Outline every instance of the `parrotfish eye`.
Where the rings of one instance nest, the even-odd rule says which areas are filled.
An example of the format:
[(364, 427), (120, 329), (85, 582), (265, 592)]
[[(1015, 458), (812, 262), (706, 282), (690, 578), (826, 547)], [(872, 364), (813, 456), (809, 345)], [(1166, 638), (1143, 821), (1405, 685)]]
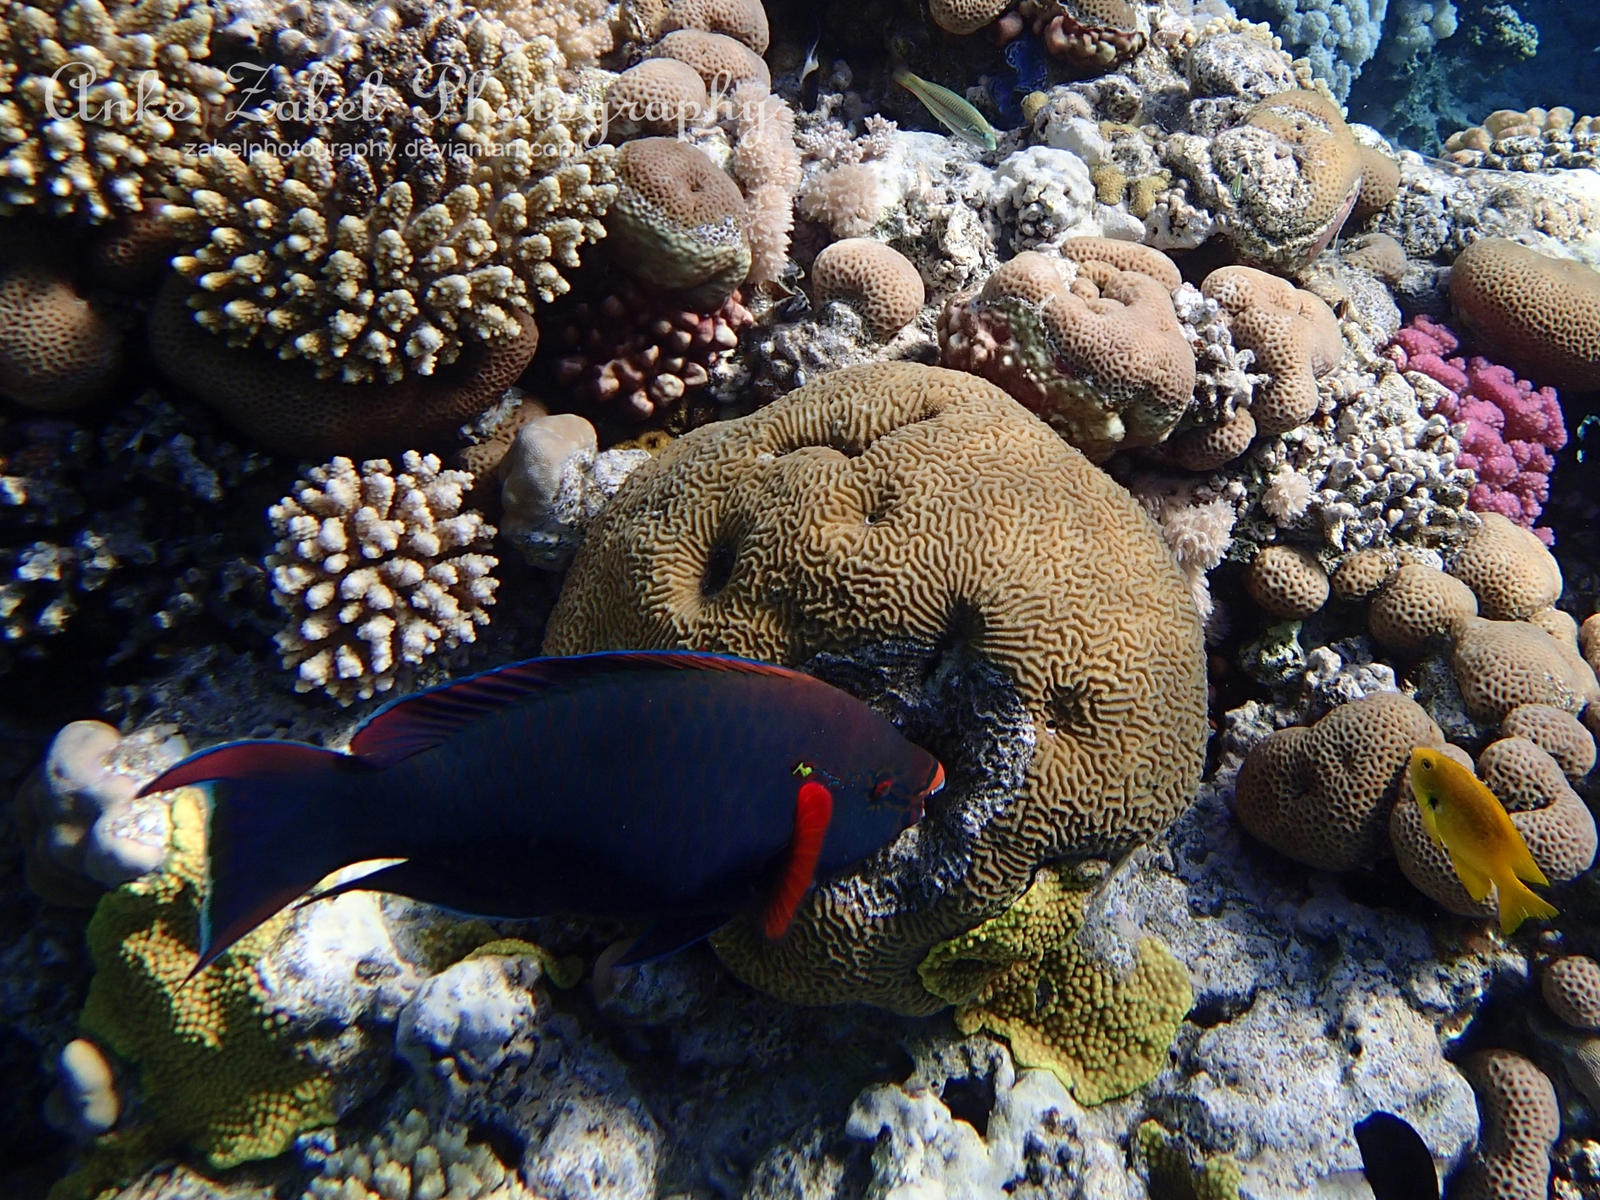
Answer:
[(872, 788), (872, 797), (876, 800), (882, 800), (888, 793), (892, 786), (892, 780), (887, 777), (878, 781)]

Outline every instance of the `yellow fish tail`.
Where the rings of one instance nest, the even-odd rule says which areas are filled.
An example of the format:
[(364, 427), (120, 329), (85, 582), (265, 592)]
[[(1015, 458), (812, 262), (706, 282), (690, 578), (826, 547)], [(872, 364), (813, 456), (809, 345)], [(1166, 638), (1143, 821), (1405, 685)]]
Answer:
[(1500, 874), (1495, 880), (1500, 923), (1503, 933), (1510, 935), (1528, 918), (1548, 919), (1557, 915), (1558, 909), (1534, 893), (1509, 871)]
[(1514, 853), (1511, 864), (1511, 871), (1519, 880), (1546, 887), (1550, 886), (1550, 882), (1538, 866), (1524, 841), (1519, 846), (1520, 853)]

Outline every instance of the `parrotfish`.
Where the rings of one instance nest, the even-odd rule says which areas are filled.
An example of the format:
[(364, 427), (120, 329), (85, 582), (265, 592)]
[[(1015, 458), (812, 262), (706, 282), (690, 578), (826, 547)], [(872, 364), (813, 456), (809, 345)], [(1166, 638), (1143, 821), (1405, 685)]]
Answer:
[(986, 150), (995, 150), (999, 136), (984, 116), (966, 99), (950, 89), (917, 76), (901, 66), (893, 72), (893, 80), (911, 92), (941, 124), (962, 140)]
[(1522, 881), (1550, 886), (1498, 798), (1473, 772), (1434, 748), (1417, 746), (1412, 752), (1409, 769), (1410, 784), (1420, 808), (1423, 826), (1436, 844), (1446, 850), (1456, 874), (1473, 901), (1483, 901), (1494, 887), (1501, 929), (1509, 935), (1528, 917), (1548, 918), (1556, 915), (1557, 909), (1531, 891)]
[(383, 859), (371, 872), (318, 891), (311, 900), (358, 888), (388, 892), (472, 914), (512, 919), (566, 912), (656, 921), (627, 961), (658, 957), (705, 936), (741, 912), (755, 911), (767, 938), (782, 938), (812, 882), (874, 854), (921, 816), (925, 802), (944, 782), (943, 766), (868, 705), (812, 676), (765, 663), (697, 652), (624, 651), (526, 660), (391, 702), (362, 725), (344, 753), (286, 740), (241, 740), (197, 752), (151, 781), (141, 793), (205, 784), (211, 796), (207, 830), (208, 882), (202, 910), (198, 971), (240, 938), (338, 870)]
[(1435, 1162), (1424, 1141), (1414, 1128), (1402, 1118), (1384, 1111), (1376, 1111), (1355, 1125), (1355, 1136), (1362, 1158), (1364, 1175), (1376, 1200), (1438, 1200), (1441, 1190)]

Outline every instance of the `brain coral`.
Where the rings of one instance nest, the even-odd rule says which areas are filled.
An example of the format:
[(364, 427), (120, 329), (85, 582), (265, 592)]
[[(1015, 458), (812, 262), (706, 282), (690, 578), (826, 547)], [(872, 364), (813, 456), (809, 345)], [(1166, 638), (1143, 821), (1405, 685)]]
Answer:
[(1444, 746), (1443, 734), (1420, 706), (1399, 692), (1379, 692), (1337, 707), (1311, 726), (1292, 726), (1276, 731), (1250, 750), (1240, 770), (1235, 788), (1235, 810), (1241, 823), (1253, 836), (1294, 860), (1322, 869), (1346, 870), (1378, 861), (1389, 854), (1389, 817), (1399, 794), (1412, 748), (1419, 745)]
[[(200, 324), (236, 345), (259, 345), (314, 365), (318, 375), (356, 382), (432, 374), (474, 344), (510, 341), (524, 333), (536, 300), (548, 301), (568, 289), (562, 270), (577, 267), (579, 247), (604, 235), (599, 218), (614, 196), (610, 147), (587, 145), (599, 135), (598, 104), (550, 102), (560, 90), (559, 56), (548, 39), (523, 42), (498, 22), (455, 5), (407, 3), (391, 9), (403, 23), (335, 67), (320, 59), (284, 79), (269, 111), (229, 134), (250, 152), (219, 145), (180, 170), (163, 217), (186, 244), (173, 264), (193, 285), (187, 300)], [(433, 94), (439, 79), (473, 79), (474, 93), (458, 100)], [(436, 120), (432, 111), (447, 102), (461, 106), (453, 120)], [(308, 126), (290, 121), (294, 112), (324, 116)], [(436, 73), (416, 70), (417, 61), (432, 64)]]
[(44, 241), (31, 248), (17, 245), (18, 237), (4, 237), (0, 239), (0, 394), (24, 407), (44, 411), (67, 410), (99, 397), (114, 381), (121, 365), (122, 336), (112, 321), (85, 298), (57, 257), (49, 252)]
[(41, 0), (36, 5), (10, 0), (0, 6), (0, 154), (0, 214), (34, 207), (99, 223), (122, 213), (142, 210), (170, 179), (185, 144), (204, 140), (207, 107), (220, 105), (232, 89), (223, 70), (202, 62), (209, 54), (213, 9), (201, 0)]
[[(572, 653), (606, 648), (687, 646), (796, 665), (895, 660), (908, 664), (903, 682), (890, 688), (861, 665), (840, 680), (892, 707), (932, 681), (933, 704), (973, 705), (980, 721), (965, 737), (951, 734), (960, 712), (914, 715), (907, 727), (944, 759), (952, 782), (926, 819), (875, 861), (813, 890), (786, 939), (773, 945), (741, 923), (719, 938), (719, 950), (740, 975), (778, 994), (808, 1002), (869, 1001), (912, 1013), (942, 1006), (921, 984), (916, 969), (931, 947), (1003, 911), (1046, 859), (1117, 853), (1158, 833), (1185, 806), (1199, 775), (1206, 735), (1205, 686), (1199, 622), (1186, 584), (1153, 526), (1130, 496), (992, 385), (960, 372), (887, 362), (833, 372), (745, 418), (694, 430), (637, 469), (591, 528), (549, 621), (545, 653)], [(1023, 755), (999, 786), (979, 761), (992, 743), (997, 758)]]
[(1117, 448), (1154, 445), (1166, 438), (1191, 402), (1195, 384), (1195, 357), (1173, 308), (1171, 293), (1182, 281), (1176, 267), (1164, 254), (1136, 244), (1097, 238), (1075, 238), (1060, 245), (1061, 259), (1027, 250), (998, 267), (976, 296), (952, 299), (939, 318), (942, 362), (994, 380), (1092, 459), (1100, 462)]
[(915, 266), (903, 254), (884, 243), (864, 238), (848, 238), (826, 246), (816, 257), (812, 271), (816, 304), (821, 305), (838, 299), (859, 309), (872, 332), (881, 339), (890, 338), (919, 315), (926, 295), (923, 281)]
[(1600, 272), (1572, 260), (1554, 258), (1505, 239), (1485, 238), (1471, 244), (1454, 260), (1449, 281), (1450, 298), (1462, 323), (1515, 369), (1528, 375), (1536, 384), (1581, 390), (1600, 389)]
[(1449, 573), (1466, 584), (1477, 598), (1480, 615), (1492, 620), (1523, 620), (1554, 604), (1562, 593), (1563, 581), (1559, 565), (1538, 536), (1498, 512), (1481, 513), (1479, 526), (1465, 540), (1447, 566)]

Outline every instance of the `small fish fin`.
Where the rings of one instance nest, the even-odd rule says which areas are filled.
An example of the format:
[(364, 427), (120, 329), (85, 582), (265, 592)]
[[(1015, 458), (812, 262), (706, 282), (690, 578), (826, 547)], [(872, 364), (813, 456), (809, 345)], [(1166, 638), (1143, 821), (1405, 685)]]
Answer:
[[(433, 881), (433, 876), (411, 860), (407, 859), (380, 867), (354, 878), (345, 880), (326, 888), (320, 888), (299, 898), (291, 907), (298, 909), (314, 902), (333, 898), (352, 891), (363, 890), (386, 892), (429, 902), (426, 897), (417, 895), (406, 887), (408, 875), (412, 880), (425, 886)], [(409, 874), (404, 868), (411, 868)]]
[(1355, 1125), (1355, 1138), (1361, 1154), (1364, 1175), (1376, 1200), (1438, 1200), (1440, 1193), (1439, 1178), (1435, 1162), (1423, 1139), (1407, 1121), (1388, 1112), (1376, 1111)]
[(343, 754), (303, 743), (269, 740), (248, 740), (228, 743), (197, 752), (145, 784), (137, 794), (140, 798), (161, 791), (219, 780), (264, 781), (320, 772), (333, 765), (329, 760), (339, 760), (336, 769), (365, 769), (364, 765)]
[(372, 715), (352, 737), (349, 753), (370, 766), (383, 768), (442, 744), (466, 725), (485, 714), (513, 704), (540, 689), (566, 687), (601, 676), (631, 671), (696, 670), (775, 675), (815, 682), (813, 677), (784, 667), (728, 656), (690, 651), (614, 651), (563, 657), (534, 658), (476, 674), (391, 702)]
[(1502, 932), (1508, 935), (1512, 933), (1528, 918), (1548, 919), (1557, 915), (1558, 910), (1548, 902), (1534, 893), (1508, 871), (1502, 878), (1496, 881), (1498, 910)]
[(1511, 870), (1516, 877), (1525, 882), (1545, 887), (1551, 886), (1550, 882), (1538, 866), (1525, 842), (1519, 835), (1514, 852), (1511, 857)]
[(702, 914), (657, 922), (631, 944), (611, 965), (629, 967), (647, 964), (665, 958), (706, 938), (727, 923), (730, 918), (725, 914)]
[(797, 796), (794, 829), (788, 853), (783, 862), (782, 873), (764, 912), (763, 929), (767, 939), (777, 940), (785, 933), (813, 880), (832, 815), (833, 797), (827, 788), (814, 780), (807, 780), (800, 785)]
[(1489, 896), (1492, 883), (1491, 877), (1480, 869), (1467, 863), (1453, 850), (1447, 848), (1452, 867), (1472, 900), (1481, 902)]
[[(371, 769), (343, 754), (290, 743), (254, 743), (235, 763), (245, 774), (217, 778), (214, 762), (234, 762), (232, 756), (209, 752), (191, 774), (183, 763), (161, 778), (207, 779), (210, 804), (206, 835), (207, 879), (200, 917), (199, 960), (190, 977), (331, 872), (378, 855), (377, 851), (353, 843), (376, 825), (360, 811), (369, 799), (380, 799), (370, 782)], [(352, 774), (363, 777), (352, 787)]]

